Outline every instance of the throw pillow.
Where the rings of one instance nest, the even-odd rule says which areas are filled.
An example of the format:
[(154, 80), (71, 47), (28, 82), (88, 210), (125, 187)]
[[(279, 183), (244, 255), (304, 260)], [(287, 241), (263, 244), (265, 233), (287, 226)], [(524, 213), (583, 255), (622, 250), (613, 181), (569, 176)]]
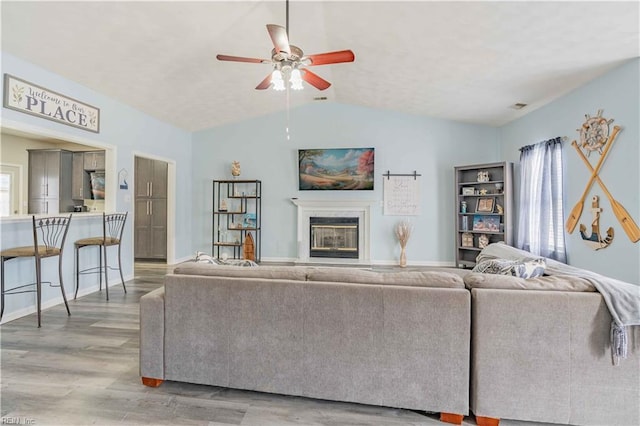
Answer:
[(195, 262), (204, 263), (216, 264), (220, 264), (220, 262), (214, 257), (206, 253), (202, 252), (196, 252)]
[(537, 259), (525, 259), (521, 261), (515, 261), (504, 259), (498, 259), (486, 260), (479, 263), (473, 268), (472, 272), (476, 272), (493, 274), (510, 275), (522, 278), (532, 278), (542, 276), (546, 266), (545, 261), (542, 257)]

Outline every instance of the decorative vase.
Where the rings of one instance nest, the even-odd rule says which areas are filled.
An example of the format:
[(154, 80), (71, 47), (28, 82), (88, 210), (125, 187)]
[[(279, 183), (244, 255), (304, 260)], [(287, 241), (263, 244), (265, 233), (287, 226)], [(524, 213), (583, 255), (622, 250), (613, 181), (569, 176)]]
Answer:
[(407, 264), (406, 256), (406, 252), (405, 247), (401, 247), (400, 258), (399, 262), (399, 266), (404, 268)]
[(234, 179), (235, 179), (240, 176), (241, 171), (240, 167), (240, 163), (237, 161), (233, 161), (231, 167), (231, 173)]

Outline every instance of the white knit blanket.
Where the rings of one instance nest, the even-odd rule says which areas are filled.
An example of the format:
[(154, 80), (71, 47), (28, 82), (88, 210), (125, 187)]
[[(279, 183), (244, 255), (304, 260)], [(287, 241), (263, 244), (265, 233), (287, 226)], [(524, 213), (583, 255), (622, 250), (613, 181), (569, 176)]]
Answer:
[[(602, 296), (613, 319), (611, 331), (612, 357), (613, 362), (616, 366), (620, 359), (626, 358), (627, 352), (627, 332), (626, 327), (633, 326), (640, 326), (640, 285), (636, 285), (605, 276), (586, 270), (578, 268), (547, 258), (545, 274), (550, 275), (570, 275), (584, 278), (591, 282)], [(525, 258), (540, 257), (527, 252), (507, 245), (503, 243), (494, 243), (484, 248), (477, 258), (477, 262), (493, 259), (521, 260)]]

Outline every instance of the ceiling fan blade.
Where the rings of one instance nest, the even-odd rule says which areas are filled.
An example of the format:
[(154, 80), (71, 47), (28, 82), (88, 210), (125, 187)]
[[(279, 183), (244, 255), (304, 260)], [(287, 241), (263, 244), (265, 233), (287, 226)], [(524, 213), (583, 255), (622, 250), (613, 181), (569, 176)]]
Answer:
[(255, 89), (258, 90), (263, 90), (268, 89), (271, 84), (272, 75), (270, 72), (264, 80), (257, 85)]
[(272, 61), (270, 60), (254, 58), (241, 57), (235, 56), (217, 54), (216, 58), (221, 61), (233, 61), (237, 62), (260, 63), (272, 63)]
[(343, 50), (341, 51), (330, 52), (324, 53), (305, 56), (307, 57), (303, 59), (309, 59), (310, 61), (309, 66), (313, 66), (329, 64), (338, 63), (348, 62), (352, 62), (356, 59), (354, 53), (350, 50)]
[(275, 48), (276, 53), (284, 52), (290, 55), (291, 51), (288, 39), (287, 32), (285, 28), (281, 26), (273, 24), (267, 24), (267, 28), (270, 36)]
[(302, 69), (301, 76), (303, 80), (315, 87), (319, 90), (324, 90), (331, 86), (331, 83), (325, 80), (316, 74), (306, 69)]

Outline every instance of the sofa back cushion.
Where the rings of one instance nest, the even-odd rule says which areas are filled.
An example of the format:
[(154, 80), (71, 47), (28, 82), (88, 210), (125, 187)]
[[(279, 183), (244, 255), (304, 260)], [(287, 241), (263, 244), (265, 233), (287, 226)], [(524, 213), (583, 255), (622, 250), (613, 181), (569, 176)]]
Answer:
[(307, 269), (303, 267), (285, 266), (277, 266), (243, 267), (194, 262), (188, 262), (178, 265), (174, 270), (174, 274), (183, 275), (192, 275), (247, 278), (283, 279), (290, 280), (305, 281), (307, 272)]
[(307, 277), (307, 281), (339, 282), (365, 284), (428, 287), (451, 288), (464, 288), (464, 283), (461, 277), (455, 273), (436, 271), (412, 271), (384, 272), (364, 270), (352, 268), (330, 267), (325, 267), (316, 269), (310, 268)]
[(595, 287), (586, 279), (574, 276), (565, 276), (559, 275), (538, 277), (526, 279), (508, 275), (478, 273), (472, 272), (464, 277), (464, 282), (467, 288), (504, 289), (541, 290), (579, 292), (596, 292)]

